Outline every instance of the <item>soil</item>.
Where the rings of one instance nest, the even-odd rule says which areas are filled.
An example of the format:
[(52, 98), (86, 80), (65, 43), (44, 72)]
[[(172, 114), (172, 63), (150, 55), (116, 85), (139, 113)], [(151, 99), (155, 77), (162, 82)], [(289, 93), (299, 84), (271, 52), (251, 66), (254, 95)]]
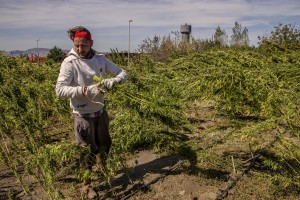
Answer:
[[(218, 192), (218, 188), (216, 187), (206, 185), (201, 179), (200, 177), (186, 173), (182, 169), (187, 162), (185, 159), (177, 155), (161, 157), (149, 150), (143, 150), (138, 152), (127, 161), (128, 169), (128, 176), (123, 172), (119, 172), (111, 181), (111, 185), (108, 185), (107, 180), (94, 180), (94, 182), (98, 182), (94, 188), (99, 195), (100, 199), (166, 199), (176, 199), (180, 200), (193, 199), (205, 200), (216, 199)], [(28, 177), (23, 177), (24, 184), (29, 185), (33, 192), (32, 194), (37, 196), (34, 198), (25, 194), (19, 185), (13, 173), (11, 173), (3, 166), (1, 166), (0, 193), (0, 200), (8, 199), (8, 193), (10, 193), (14, 199), (20, 199), (24, 200), (35, 199), (47, 199), (47, 195), (43, 192), (41, 188)], [(70, 193), (68, 199), (81, 199), (81, 194), (79, 193), (81, 185), (74, 179), (75, 183), (74, 188), (66, 193)]]
[[(204, 150), (201, 159), (196, 156), (196, 160), (191, 160), (190, 157), (186, 157), (175, 155), (162, 156), (150, 150), (141, 150), (132, 155), (128, 156), (127, 161), (128, 170), (127, 173), (121, 170), (111, 179), (110, 185), (102, 178), (94, 178), (93, 185), (100, 199), (118, 199), (141, 200), (148, 200), (152, 199), (159, 200), (213, 200), (218, 199), (224, 190), (231, 185), (239, 175), (240, 179), (221, 199), (231, 200), (236, 199), (274, 199), (271, 181), (260, 174), (258, 167), (252, 168), (242, 176), (241, 175), (246, 168), (251, 162), (251, 154), (249, 150), (248, 141), (244, 142), (239, 138), (234, 137), (235, 130), (230, 127), (230, 123), (224, 119), (216, 118), (213, 112), (213, 107), (209, 104), (204, 104), (194, 103), (190, 108), (189, 118), (195, 127), (195, 131), (187, 136), (190, 143)], [(12, 199), (19, 199), (23, 200), (36, 199), (49, 199), (43, 190), (30, 177), (22, 176), (24, 184), (29, 185), (33, 193), (34, 197), (25, 194), (12, 173), (0, 162), (0, 200), (9, 199), (10, 194)], [(79, 192), (82, 185), (74, 178), (71, 177), (62, 181), (66, 182), (62, 190), (67, 200), (85, 199)], [(236, 167), (223, 167), (218, 166), (221, 162), (233, 163)], [(285, 198), (277, 198), (280, 199), (296, 199), (295, 196), (290, 196), (286, 195)], [(208, 129), (213, 131), (206, 132), (203, 134)], [(20, 173), (23, 169), (20, 165)], [(266, 138), (266, 134), (262, 137)]]

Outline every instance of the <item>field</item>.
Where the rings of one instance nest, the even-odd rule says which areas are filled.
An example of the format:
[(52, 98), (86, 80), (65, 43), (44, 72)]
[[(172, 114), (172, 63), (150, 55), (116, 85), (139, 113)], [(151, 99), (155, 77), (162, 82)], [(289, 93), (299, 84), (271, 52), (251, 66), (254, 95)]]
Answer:
[(0, 55), (0, 80), (1, 88), (0, 105), (0, 133), (1, 137), (0, 156), (0, 199), (85, 199), (80, 195), (81, 180), (92, 176), (94, 186), (101, 199), (280, 199), (300, 199), (300, 161), (299, 108), (300, 50), (274, 47), (266, 49), (260, 48), (218, 48), (196, 53), (191, 52), (181, 55), (172, 55), (163, 62), (153, 60), (150, 56), (142, 55), (138, 61), (123, 66), (115, 56), (111, 59), (129, 72), (129, 81), (107, 92), (106, 105), (110, 118), (110, 130), (113, 140), (113, 145), (108, 161), (109, 172), (105, 174), (81, 171), (77, 162), (79, 153), (88, 150), (79, 148), (74, 144), (72, 115), (67, 99), (58, 99), (55, 95), (55, 85), (59, 70), (60, 63), (50, 62), (40, 66), (23, 58), (13, 58)]

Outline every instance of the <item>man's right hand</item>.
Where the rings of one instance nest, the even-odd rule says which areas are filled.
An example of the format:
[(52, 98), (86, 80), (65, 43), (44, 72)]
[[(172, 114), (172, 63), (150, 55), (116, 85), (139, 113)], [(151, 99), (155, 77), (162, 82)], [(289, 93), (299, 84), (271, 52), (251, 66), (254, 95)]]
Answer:
[(89, 98), (93, 98), (99, 94), (99, 93), (103, 93), (103, 91), (100, 86), (100, 83), (96, 83), (98, 84), (94, 84), (89, 86), (83, 87), (83, 95), (89, 97)]

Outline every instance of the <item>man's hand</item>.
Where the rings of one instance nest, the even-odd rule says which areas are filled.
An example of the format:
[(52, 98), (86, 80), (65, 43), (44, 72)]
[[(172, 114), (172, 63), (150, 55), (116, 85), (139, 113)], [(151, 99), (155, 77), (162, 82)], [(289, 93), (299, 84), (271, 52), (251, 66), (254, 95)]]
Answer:
[(96, 96), (101, 92), (104, 92), (101, 89), (100, 85), (102, 84), (98, 83), (96, 84), (94, 84), (89, 86), (83, 87), (83, 95), (88, 97), (91, 98), (92, 98)]
[(112, 87), (120, 82), (120, 78), (110, 78), (102, 80), (101, 85), (102, 85), (108, 89), (111, 89)]

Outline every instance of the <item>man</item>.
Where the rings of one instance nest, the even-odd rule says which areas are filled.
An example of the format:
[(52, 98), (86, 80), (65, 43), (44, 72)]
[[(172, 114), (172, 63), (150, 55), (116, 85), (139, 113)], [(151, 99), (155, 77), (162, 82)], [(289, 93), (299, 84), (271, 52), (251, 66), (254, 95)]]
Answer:
[[(111, 141), (108, 124), (109, 123), (107, 111), (105, 110), (104, 103), (104, 88), (110, 89), (117, 84), (123, 83), (127, 80), (128, 76), (127, 72), (114, 64), (104, 56), (95, 52), (92, 48), (93, 44), (91, 33), (84, 26), (78, 26), (68, 30), (68, 34), (73, 43), (73, 47), (72, 49), (62, 63), (56, 86), (56, 96), (64, 98), (70, 98), (70, 105), (73, 111), (74, 117), (75, 138), (79, 146), (90, 146), (91, 151), (95, 156), (97, 161), (103, 163), (109, 151), (111, 145)], [(83, 190), (90, 199), (96, 198), (97, 194), (90, 185), (90, 180), (84, 182)], [(92, 80), (95, 75), (103, 78), (102, 83), (96, 83)], [(113, 78), (105, 78), (106, 74), (110, 74)], [(91, 170), (91, 161), (88, 166)]]

